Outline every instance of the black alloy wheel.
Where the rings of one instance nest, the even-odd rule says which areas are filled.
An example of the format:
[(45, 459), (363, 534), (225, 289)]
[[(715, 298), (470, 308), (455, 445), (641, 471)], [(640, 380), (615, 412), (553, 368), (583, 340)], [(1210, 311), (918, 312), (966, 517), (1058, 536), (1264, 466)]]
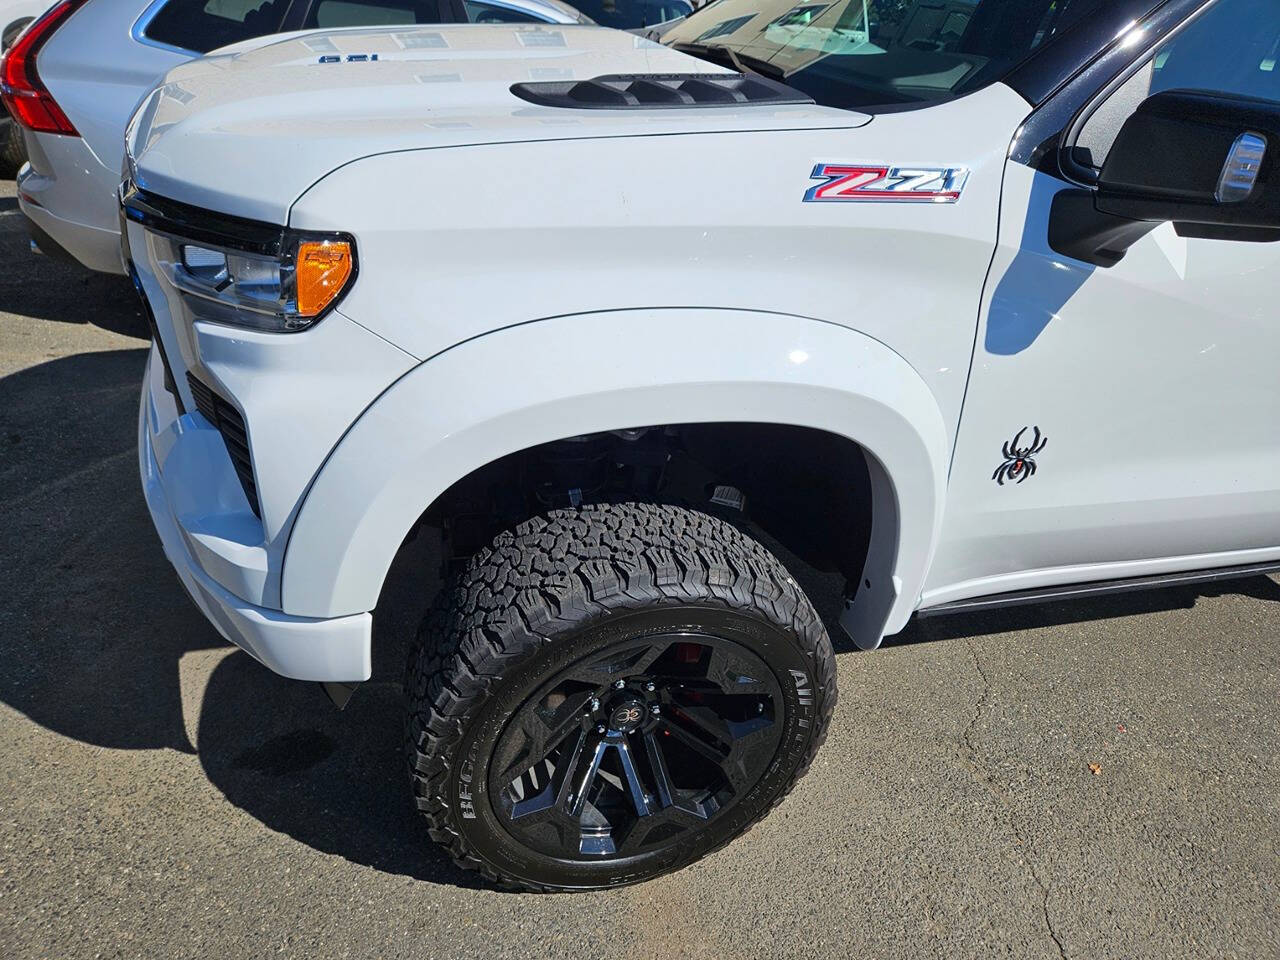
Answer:
[(778, 750), (785, 702), (777, 677), (757, 655), (732, 641), (699, 634), (661, 634), (636, 646), (625, 645), (564, 670), (532, 696), (506, 725), (496, 743), (489, 784), (491, 802), (507, 832), (534, 851), (567, 859), (627, 856), (681, 842), (688, 833), (699, 831), (760, 780)]
[(415, 799), (433, 837), (460, 864), (503, 884), (544, 891), (593, 889), (633, 883), (681, 868), (738, 837), (780, 801), (808, 768), (823, 739), (835, 704), (835, 661), (825, 629), (809, 601), (776, 558), (744, 533), (717, 518), (679, 507), (631, 503), (556, 510), (527, 521), (477, 554), (425, 621), (409, 658), (407, 744)]

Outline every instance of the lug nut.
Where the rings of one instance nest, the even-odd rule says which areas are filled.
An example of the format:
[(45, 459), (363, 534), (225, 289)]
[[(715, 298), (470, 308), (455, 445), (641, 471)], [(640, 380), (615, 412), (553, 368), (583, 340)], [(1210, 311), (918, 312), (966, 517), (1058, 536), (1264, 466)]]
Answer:
[(606, 732), (606, 728), (603, 724), (596, 726), (597, 733), (603, 734)]
[(600, 703), (599, 699), (593, 697), (590, 702), (590, 710), (593, 712), (598, 711), (600, 707)]
[(655, 691), (656, 687), (653, 682), (649, 682), (645, 684), (645, 691), (651, 693)]
[(620, 679), (614, 683), (614, 688), (619, 690), (625, 688), (625, 681)]
[(765, 709), (765, 706), (763, 702), (757, 703), (757, 713), (763, 713)]
[(656, 716), (660, 714), (660, 706), (656, 704), (651, 706), (650, 711), (652, 715)]

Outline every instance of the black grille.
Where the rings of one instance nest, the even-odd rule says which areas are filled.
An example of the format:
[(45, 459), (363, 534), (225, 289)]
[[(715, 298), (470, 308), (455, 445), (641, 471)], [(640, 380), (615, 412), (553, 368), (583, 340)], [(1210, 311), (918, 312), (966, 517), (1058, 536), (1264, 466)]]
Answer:
[(219, 430), (254, 515), (260, 517), (260, 510), (244, 419), (238, 410), (188, 371), (187, 380), (198, 410), (207, 420)]
[(539, 105), (565, 108), (624, 109), (684, 108), (718, 106), (809, 104), (814, 102), (807, 94), (760, 75), (722, 74), (605, 75), (588, 80), (571, 81), (524, 82), (513, 85), (509, 90), (517, 97)]

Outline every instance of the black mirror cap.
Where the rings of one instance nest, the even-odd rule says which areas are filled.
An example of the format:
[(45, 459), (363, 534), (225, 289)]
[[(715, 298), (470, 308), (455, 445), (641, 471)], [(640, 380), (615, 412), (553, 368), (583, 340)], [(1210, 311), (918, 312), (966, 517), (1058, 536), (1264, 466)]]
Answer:
[[(1134, 220), (1208, 225), (1223, 228), (1280, 228), (1280, 103), (1205, 91), (1175, 90), (1159, 93), (1144, 101), (1121, 129), (1099, 176), (1096, 201), (1098, 211)], [(1260, 141), (1263, 155), (1250, 191), (1223, 199), (1221, 189), (1228, 160), (1247, 147), (1256, 150)], [(1213, 235), (1225, 238), (1229, 231), (1212, 231)]]

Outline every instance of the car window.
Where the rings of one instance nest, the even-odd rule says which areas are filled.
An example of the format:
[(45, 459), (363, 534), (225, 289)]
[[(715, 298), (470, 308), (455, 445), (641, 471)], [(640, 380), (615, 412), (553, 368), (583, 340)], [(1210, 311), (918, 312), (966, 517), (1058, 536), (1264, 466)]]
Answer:
[(142, 31), (142, 36), (151, 41), (200, 53), (206, 53), (219, 47), (279, 32), (288, 6), (287, 0), (171, 0), (155, 13)]
[(1085, 166), (1101, 167), (1122, 125), (1146, 97), (1166, 90), (1191, 89), (1230, 94), (1280, 102), (1280, 5), (1273, 0), (1218, 0), (1153, 52), (1117, 91), (1098, 107), (1083, 126), (1075, 144), (1074, 159)]
[(528, 12), (478, 0), (464, 0), (464, 8), (468, 22), (475, 23), (533, 23), (550, 22), (543, 18), (534, 16)]
[(620, 29), (628, 29), (651, 26), (685, 16), (691, 12), (693, 6), (685, 0), (580, 0), (573, 0), (573, 6), (600, 25)]
[(1172, 89), (1199, 89), (1280, 101), (1280, 5), (1273, 0), (1220, 0), (1157, 51), (1152, 61), (1151, 94)]
[(437, 23), (441, 21), (438, 3), (434, 0), (374, 0), (370, 3), (363, 0), (318, 0), (309, 10), (304, 24), (305, 28), (335, 28), (353, 26), (405, 25), (423, 23)]
[[(951, 98), (1000, 80), (1032, 53), (1105, 8), (1106, 0), (812, 0), (717, 0), (670, 29), (661, 42), (732, 67), (740, 63), (807, 93), (823, 105), (848, 108), (925, 104)], [(594, 9), (583, 9), (598, 20)]]

